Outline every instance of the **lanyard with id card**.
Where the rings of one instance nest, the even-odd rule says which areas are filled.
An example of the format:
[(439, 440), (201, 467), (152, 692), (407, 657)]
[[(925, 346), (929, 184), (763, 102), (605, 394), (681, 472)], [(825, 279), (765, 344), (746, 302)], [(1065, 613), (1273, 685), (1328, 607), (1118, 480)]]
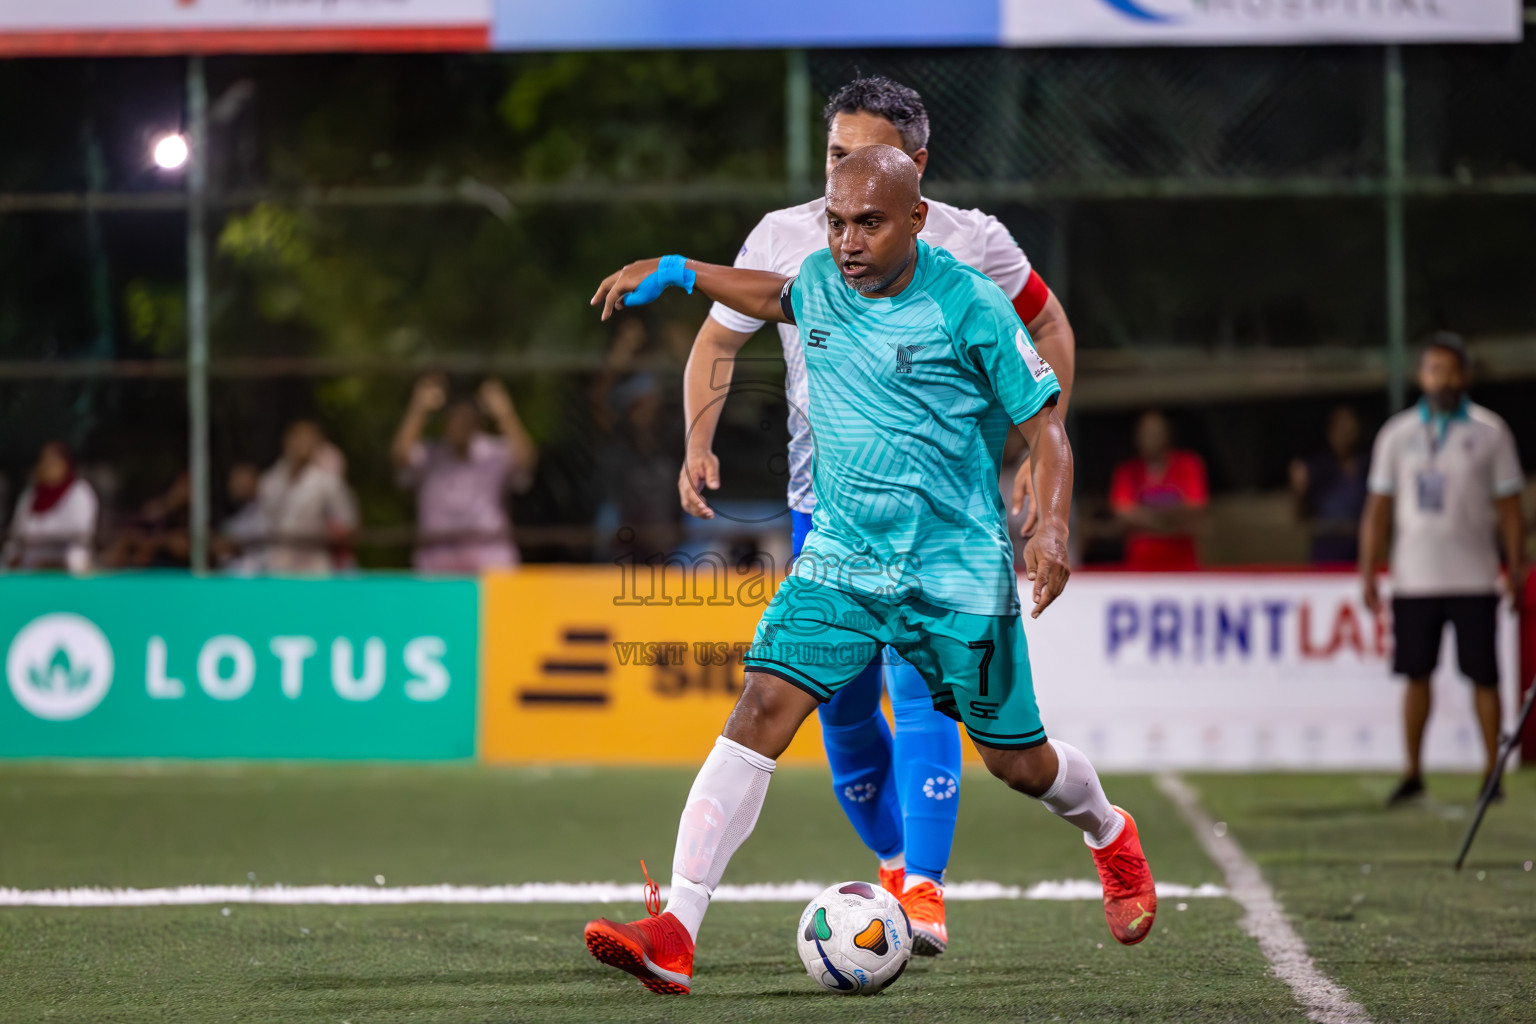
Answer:
[[(1430, 459), (1429, 466), (1419, 471), (1416, 477), (1417, 506), (1420, 512), (1434, 514), (1443, 513), (1445, 504), (1446, 478), (1436, 465), (1437, 456), (1441, 446), (1437, 437), (1433, 424), (1428, 424), (1426, 430)], [(1448, 433), (1449, 424), (1445, 426)]]

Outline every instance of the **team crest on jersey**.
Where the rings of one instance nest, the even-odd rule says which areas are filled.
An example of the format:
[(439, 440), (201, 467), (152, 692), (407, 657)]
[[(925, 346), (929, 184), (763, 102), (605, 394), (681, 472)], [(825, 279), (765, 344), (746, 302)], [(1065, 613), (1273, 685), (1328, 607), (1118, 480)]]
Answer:
[(913, 356), (928, 345), (906, 345), (899, 343), (886, 342), (895, 352), (897, 363), (895, 372), (899, 374), (911, 374)]
[(1051, 366), (1040, 356), (1023, 328), (1019, 328), (1016, 333), (1015, 342), (1016, 347), (1030, 372), (1034, 381), (1038, 382), (1042, 380), (1053, 372)]

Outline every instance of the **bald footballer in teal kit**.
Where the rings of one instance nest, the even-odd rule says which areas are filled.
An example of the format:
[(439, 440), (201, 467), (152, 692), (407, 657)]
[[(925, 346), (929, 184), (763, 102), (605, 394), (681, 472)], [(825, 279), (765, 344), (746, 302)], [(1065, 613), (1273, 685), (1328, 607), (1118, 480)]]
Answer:
[(1103, 884), (1106, 921), (1119, 943), (1136, 944), (1148, 934), (1157, 908), (1153, 881), (1131, 816), (1109, 803), (1093, 766), (1078, 748), (1047, 737), (1036, 706), (1002, 501), (996, 485), (1006, 432), (1017, 424), (1033, 453), (1041, 525), (1024, 551), (1036, 618), (1065, 587), (1067, 524), (1072, 482), (1071, 451), (1054, 407), (1059, 388), (1050, 367), (1041, 361), (1008, 298), (985, 276), (917, 239), (926, 215), (915, 164), (894, 146), (868, 146), (842, 159), (827, 181), (828, 248), (805, 259), (797, 277), (704, 264), (674, 256), (632, 264), (604, 281), (593, 299), (605, 312), (651, 301), (667, 287), (695, 288), (750, 317), (796, 324), (805, 345), (814, 445), (815, 530), (763, 616), (748, 655), (743, 692), (691, 789), (680, 820), (668, 907), (634, 923), (593, 920), (584, 931), (588, 948), (599, 960), (632, 974), (654, 993), (688, 993), (699, 926), (728, 861), (755, 825), (775, 763), (805, 718), (889, 645), (921, 671), (937, 709), (963, 722), (991, 772), (1083, 831)]

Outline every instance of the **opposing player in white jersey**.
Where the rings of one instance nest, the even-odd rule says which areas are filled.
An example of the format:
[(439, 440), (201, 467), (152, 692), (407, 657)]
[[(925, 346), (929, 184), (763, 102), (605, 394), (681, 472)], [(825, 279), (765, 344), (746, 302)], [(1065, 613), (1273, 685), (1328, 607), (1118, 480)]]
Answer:
[[(820, 709), (820, 721), (837, 797), (862, 840), (880, 860), (880, 882), (901, 898), (912, 922), (915, 953), (937, 956), (947, 945), (942, 885), (955, 831), (962, 749), (955, 722), (934, 709), (928, 686), (916, 670), (891, 651), (885, 652), (886, 668), (896, 724), (894, 737), (880, 709), (882, 684), (880, 658)], [(995, 217), (928, 199), (928, 217), (920, 239), (985, 273), (1011, 297), (1041, 356), (1054, 368), (1062, 390), (1058, 410), (1064, 416), (1073, 376), (1075, 341), (1063, 309), (1008, 231)], [(688, 420), (687, 454), (678, 485), (684, 510), (706, 519), (714, 515), (703, 492), (720, 486), (720, 467), (711, 447), (738, 351), (764, 323), (717, 303), (698, 333), (685, 374), (685, 407)], [(903, 149), (921, 171), (927, 164), (928, 117), (918, 92), (884, 77), (857, 78), (834, 93), (824, 110), (828, 133), (827, 173), (849, 152), (880, 143)], [(789, 494), (796, 557), (810, 529), (815, 500), (811, 485), (814, 442), (805, 413), (808, 403), (804, 346), (820, 344), (788, 324), (779, 326), (785, 361), (790, 433)], [(735, 260), (736, 267), (795, 275), (808, 254), (827, 247), (826, 199), (768, 213), (751, 233)], [(1016, 513), (1027, 500), (1031, 469), (1027, 460), (1015, 478), (1011, 505)]]

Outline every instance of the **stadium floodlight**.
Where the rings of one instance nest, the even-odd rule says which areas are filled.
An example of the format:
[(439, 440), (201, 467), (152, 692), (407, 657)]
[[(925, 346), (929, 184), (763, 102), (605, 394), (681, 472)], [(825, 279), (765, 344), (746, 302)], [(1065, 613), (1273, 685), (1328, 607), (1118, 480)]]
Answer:
[(190, 155), (190, 149), (186, 139), (180, 134), (174, 133), (162, 136), (155, 141), (152, 152), (153, 160), (158, 167), (168, 170), (180, 169), (186, 163)]

